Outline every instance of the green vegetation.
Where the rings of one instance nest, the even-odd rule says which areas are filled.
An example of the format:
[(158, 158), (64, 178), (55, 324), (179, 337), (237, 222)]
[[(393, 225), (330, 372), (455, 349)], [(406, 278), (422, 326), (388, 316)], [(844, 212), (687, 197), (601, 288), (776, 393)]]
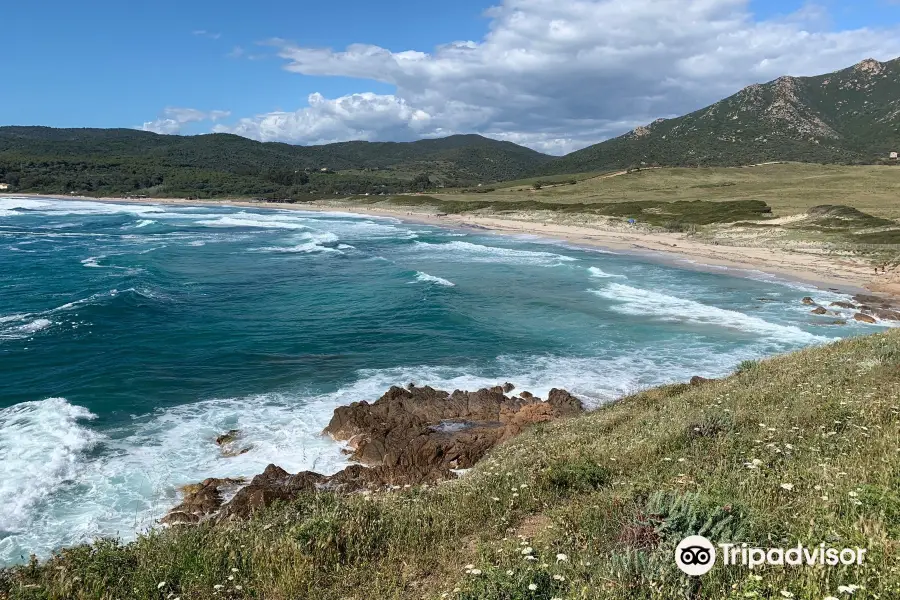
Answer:
[(729, 223), (742, 219), (767, 218), (771, 210), (765, 202), (750, 200), (727, 202), (690, 201), (664, 202), (657, 201), (583, 204), (579, 203), (558, 204), (531, 200), (516, 202), (492, 201), (465, 201), (416, 195), (392, 197), (382, 201), (394, 206), (411, 207), (429, 207), (440, 213), (453, 214), (477, 211), (487, 211), (498, 213), (529, 211), (547, 211), (563, 214), (608, 216), (639, 220), (645, 223), (661, 226), (673, 226), (677, 224), (705, 225), (715, 223)]
[[(455, 600), (677, 598), (715, 599), (848, 597), (839, 586), (858, 586), (852, 598), (894, 598), (900, 596), (900, 333), (894, 330), (745, 365), (732, 377), (695, 386), (677, 383), (634, 394), (578, 418), (535, 426), (498, 449), (458, 482), (364, 496), (310, 495), (273, 508), (249, 521), (153, 532), (128, 545), (109, 541), (67, 550), (48, 562), (28, 565), (0, 573), (0, 599), (251, 599), (451, 599)], [(674, 566), (674, 546), (687, 534), (702, 533), (714, 541), (742, 541), (765, 548), (797, 545), (868, 548), (862, 566), (734, 568), (718, 566), (701, 578), (688, 578)]]
[(301, 200), (338, 194), (389, 193), (435, 189), (441, 186), (465, 187), (484, 182), (515, 178), (552, 158), (518, 145), (473, 135), (456, 136), (405, 143), (348, 142), (318, 146), (296, 146), (279, 143), (261, 143), (234, 135), (168, 136), (133, 130), (55, 129), (40, 127), (0, 127), (0, 180), (11, 184), (16, 191), (63, 194), (72, 192), (91, 196), (134, 195), (210, 198), (231, 197), (260, 197)]

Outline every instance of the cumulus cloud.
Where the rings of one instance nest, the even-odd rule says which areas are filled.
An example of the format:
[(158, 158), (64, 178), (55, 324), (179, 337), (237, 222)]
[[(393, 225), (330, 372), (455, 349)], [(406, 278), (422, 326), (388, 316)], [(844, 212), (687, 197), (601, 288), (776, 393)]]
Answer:
[(619, 134), (660, 117), (670, 117), (698, 109), (755, 82), (767, 81), (782, 75), (813, 75), (845, 67), (868, 57), (884, 60), (900, 56), (900, 28), (877, 28), (831, 31), (825, 9), (812, 5), (785, 17), (758, 21), (745, 0), (506, 0), (488, 11), (490, 29), (481, 41), (452, 41), (428, 53), (413, 50), (396, 52), (373, 45), (353, 44), (341, 51), (299, 46), (280, 39), (270, 40), (288, 71), (311, 76), (341, 76), (392, 84), (397, 90), (389, 95), (362, 93), (329, 100), (316, 93), (309, 97), (309, 106), (294, 112), (276, 112), (243, 119), (230, 128), (219, 124), (216, 129), (258, 139), (307, 143), (351, 139), (408, 139), (471, 131), (528, 145), (539, 150), (561, 153)]
[(185, 124), (191, 123), (208, 121), (215, 122), (230, 116), (230, 111), (217, 110), (205, 111), (189, 108), (179, 108), (169, 107), (164, 110), (162, 115), (155, 120), (146, 122), (139, 128), (143, 130), (161, 134), (179, 134)]

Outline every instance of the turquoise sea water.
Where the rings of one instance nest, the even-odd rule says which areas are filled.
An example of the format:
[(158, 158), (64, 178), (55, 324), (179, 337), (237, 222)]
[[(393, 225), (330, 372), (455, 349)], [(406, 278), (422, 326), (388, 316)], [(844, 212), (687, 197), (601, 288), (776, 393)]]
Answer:
[[(826, 326), (835, 317), (815, 317), (798, 300), (808, 294), (825, 303), (844, 297), (756, 275), (750, 277), (656, 264), (639, 257), (529, 240), (340, 214), (213, 207), (159, 206), (9, 198), (0, 200), (0, 565), (104, 535), (134, 536), (177, 502), (175, 487), (208, 477), (252, 475), (274, 462), (291, 471), (310, 469), (331, 473), (345, 464), (338, 445), (318, 435), (337, 405), (379, 397), (391, 385), (413, 381), (446, 389), (468, 389), (510, 381), (539, 395), (563, 386), (594, 405), (646, 386), (730, 372), (741, 361), (877, 330), (867, 325)], [(222, 458), (214, 442), (217, 433), (239, 427), (254, 449), (238, 458)]]

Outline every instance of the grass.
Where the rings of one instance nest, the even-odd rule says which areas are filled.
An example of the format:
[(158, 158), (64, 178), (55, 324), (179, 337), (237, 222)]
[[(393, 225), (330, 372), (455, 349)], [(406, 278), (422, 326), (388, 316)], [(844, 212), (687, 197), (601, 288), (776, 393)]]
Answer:
[[(852, 598), (900, 598), (900, 331), (891, 331), (743, 365), (732, 377), (696, 386), (673, 384), (632, 395), (578, 418), (536, 426), (493, 452), (464, 478), (440, 485), (367, 496), (308, 495), (268, 510), (250, 521), (154, 532), (125, 546), (110, 540), (68, 550), (46, 563), (35, 562), (0, 574), (0, 598), (55, 599), (364, 599), (450, 598), (460, 600), (651, 598), (846, 598), (838, 586), (860, 585)], [(688, 578), (675, 568), (672, 551), (681, 537), (700, 532), (715, 541), (742, 541), (764, 547), (826, 544), (869, 548), (863, 566), (824, 568), (715, 568), (703, 578)]]
[(554, 204), (531, 199), (513, 203), (493, 200), (468, 201), (425, 195), (391, 197), (387, 201), (394, 206), (409, 207), (428, 207), (440, 213), (453, 214), (477, 211), (489, 211), (493, 213), (504, 213), (528, 211), (546, 211), (563, 214), (619, 217), (625, 219), (632, 218), (648, 224), (660, 226), (671, 223), (702, 225), (717, 223), (728, 223), (744, 219), (769, 218), (771, 210), (764, 202), (751, 200), (718, 202), (700, 201), (678, 201), (674, 202), (644, 201), (613, 203), (582, 203)]
[(713, 202), (747, 200), (763, 201), (772, 207), (774, 216), (779, 217), (802, 213), (813, 206), (826, 205), (847, 205), (869, 214), (890, 219), (900, 219), (900, 168), (889, 166), (847, 166), (789, 163), (741, 168), (677, 168), (647, 169), (615, 177), (588, 177), (584, 174), (553, 177), (554, 181), (579, 180), (576, 184), (521, 191), (523, 187), (530, 187), (536, 179), (490, 185), (497, 189), (489, 195), (449, 194), (460, 200), (488, 200), (517, 202), (527, 199), (550, 203), (606, 203), (610, 202), (700, 200)]

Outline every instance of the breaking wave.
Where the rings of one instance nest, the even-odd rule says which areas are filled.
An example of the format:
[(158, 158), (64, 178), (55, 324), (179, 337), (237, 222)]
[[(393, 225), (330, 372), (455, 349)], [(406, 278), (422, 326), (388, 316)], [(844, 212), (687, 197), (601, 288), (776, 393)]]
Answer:
[(442, 286), (449, 287), (453, 287), (456, 285), (454, 283), (445, 279), (425, 273), (426, 272), (416, 271), (416, 281), (430, 283)]

